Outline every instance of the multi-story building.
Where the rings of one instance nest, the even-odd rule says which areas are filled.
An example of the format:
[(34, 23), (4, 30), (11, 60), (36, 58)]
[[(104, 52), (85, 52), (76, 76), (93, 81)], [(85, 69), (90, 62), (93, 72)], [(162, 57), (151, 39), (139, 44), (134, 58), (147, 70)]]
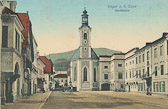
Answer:
[(111, 88), (111, 64), (110, 66), (111, 62), (111, 56), (99, 56), (99, 73), (101, 73), (97, 76), (96, 81), (100, 82), (98, 83), (99, 85), (99, 90), (106, 91), (106, 90), (110, 90)]
[(44, 62), (43, 64), (43, 62), (39, 57), (37, 60), (37, 67), (38, 65), (37, 69), (38, 73), (37, 78), (37, 92), (41, 92), (44, 88), (43, 81), (44, 83), (44, 69), (46, 66)]
[(111, 82), (112, 90), (115, 91), (125, 91), (125, 81), (124, 83), (125, 77), (124, 79), (125, 75), (125, 54), (123, 53), (115, 53), (117, 54), (113, 54), (111, 57), (111, 76), (112, 74)]
[(138, 85), (137, 87), (136, 74), (135, 66), (136, 64), (135, 53), (138, 49), (139, 48), (134, 48), (132, 49), (126, 53), (125, 54), (125, 78), (124, 76), (125, 80), (125, 91), (132, 92), (133, 91), (137, 91), (137, 89)]
[[(16, 100), (16, 98), (22, 95), (22, 86), (23, 76), (22, 57), (21, 53), (22, 49), (22, 42), (24, 41), (24, 37), (22, 33), (22, 31), (24, 28), (24, 27), (19, 17), (15, 12), (16, 2), (10, 2), (4, 1), (6, 2), (3, 2), (6, 7), (5, 6), (3, 9), (1, 17), (2, 21), (2, 54), (1, 60), (2, 58), (1, 68), (2, 66), (2, 72), (1, 76), (3, 77), (1, 81), (1, 92), (2, 102), (6, 101), (7, 102), (11, 102), (14, 100)], [(9, 4), (11, 5), (6, 5)], [(11, 6), (9, 7), (6, 6)]]
[(24, 26), (24, 30), (22, 32), (25, 39), (23, 43), (22, 44), (22, 58), (23, 62), (24, 74), (24, 78), (23, 83), (24, 81), (23, 88), (23, 95), (31, 95), (32, 89), (31, 84), (32, 84), (31, 82), (33, 81), (31, 81), (33, 66), (32, 64), (34, 60), (34, 56), (33, 43), (32, 25), (30, 20), (29, 17), (28, 13), (17, 13), (17, 14), (19, 17), (21, 21)]

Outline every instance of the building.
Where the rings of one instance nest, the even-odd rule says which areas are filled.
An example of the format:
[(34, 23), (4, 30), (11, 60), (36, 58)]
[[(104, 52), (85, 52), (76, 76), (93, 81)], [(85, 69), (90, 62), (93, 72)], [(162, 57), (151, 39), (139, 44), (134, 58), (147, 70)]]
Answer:
[(99, 59), (99, 67), (100, 65), (99, 70), (99, 74), (100, 72), (99, 76), (96, 77), (95, 75), (94, 81), (99, 81), (100, 82), (99, 85), (99, 90), (106, 91), (107, 90), (111, 90), (111, 78), (112, 80), (111, 76), (112, 78), (111, 73), (111, 56), (100, 56)]
[(134, 48), (132, 49), (126, 53), (125, 54), (125, 78), (124, 76), (125, 80), (125, 91), (130, 92), (134, 92), (138, 91), (138, 87), (136, 79), (136, 72), (135, 68), (136, 62), (135, 53), (138, 49), (139, 51), (139, 48)]
[(38, 73), (37, 78), (37, 92), (41, 92), (44, 88), (44, 82), (43, 84), (44, 80), (44, 69), (46, 66), (44, 62), (43, 64), (43, 62), (39, 57), (37, 60), (37, 64), (38, 68), (37, 69)]
[(123, 53), (116, 53), (112, 55), (111, 58), (111, 74), (112, 72), (111, 76), (112, 74), (111, 82), (112, 90), (115, 91), (125, 91), (125, 77), (124, 79), (125, 75), (125, 54)]
[(54, 81), (56, 81), (56, 85), (55, 83), (56, 86), (58, 84), (59, 88), (61, 85), (62, 87), (67, 86), (67, 74), (57, 74), (55, 75), (54, 76)]
[(10, 7), (4, 7), (2, 13), (1, 17), (2, 21), (2, 39), (1, 60), (2, 58), (1, 69), (2, 73), (1, 74), (2, 77), (1, 82), (1, 96), (2, 104), (5, 102), (13, 102), (18, 97), (22, 95), (22, 83), (23, 79), (22, 54), (22, 42), (24, 41), (24, 37), (22, 33), (22, 31), (24, 28), (24, 27), (19, 17), (15, 11), (16, 6), (16, 2), (5, 1), (0, 3), (4, 3), (4, 6), (7, 6), (7, 4), (10, 4)]
[(43, 83), (44, 87), (43, 85), (45, 91), (47, 91), (51, 90), (52, 82), (51, 75), (52, 77), (53, 71), (53, 62), (52, 64), (51, 60), (48, 59), (44, 56), (39, 56), (39, 57), (45, 65), (44, 70), (44, 76), (43, 74), (44, 80), (43, 78), (44, 84)]
[(33, 74), (32, 71), (34, 69), (33, 64), (32, 64), (34, 60), (33, 39), (32, 26), (31, 22), (29, 18), (28, 12), (26, 13), (17, 13), (17, 14), (19, 17), (21, 21), (24, 26), (24, 30), (22, 30), (22, 32), (24, 36), (25, 39), (23, 43), (22, 44), (22, 54), (23, 66), (24, 70), (23, 91), (23, 95), (25, 96), (29, 95), (28, 96), (32, 94), (33, 93), (31, 93), (33, 89), (32, 88), (32, 83), (31, 79)]
[(99, 76), (98, 67), (99, 59), (95, 52), (94, 51), (91, 47), (91, 28), (88, 23), (88, 15), (86, 10), (84, 10), (82, 16), (82, 25), (79, 29), (80, 35), (80, 45), (78, 49), (76, 51), (71, 59), (70, 65), (71, 75), (69, 80), (71, 80), (70, 83), (72, 82), (73, 89), (78, 91), (85, 90), (98, 90), (99, 86), (98, 85), (98, 81), (94, 81), (94, 76)]

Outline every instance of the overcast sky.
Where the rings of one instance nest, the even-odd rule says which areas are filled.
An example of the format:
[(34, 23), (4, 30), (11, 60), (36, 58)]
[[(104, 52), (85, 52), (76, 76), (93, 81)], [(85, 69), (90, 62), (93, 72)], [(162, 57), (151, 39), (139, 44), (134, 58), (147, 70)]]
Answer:
[[(28, 11), (33, 27), (33, 33), (37, 41), (39, 50), (41, 55), (46, 55), (50, 53), (58, 53), (68, 51), (75, 49), (79, 47), (79, 31), (78, 29), (81, 25), (81, 15), (84, 8), (85, 3), (89, 16), (89, 24), (92, 29), (91, 38), (91, 44), (93, 48), (97, 48), (101, 47), (119, 51), (126, 52), (131, 49), (135, 47), (140, 47), (144, 46), (146, 42), (154, 41), (161, 36), (163, 32), (168, 32), (168, 0), (84, 0), (67, 0), (17, 0), (17, 7), (16, 11), (24, 13)], [(116, 11), (114, 10), (126, 10), (126, 12)]]

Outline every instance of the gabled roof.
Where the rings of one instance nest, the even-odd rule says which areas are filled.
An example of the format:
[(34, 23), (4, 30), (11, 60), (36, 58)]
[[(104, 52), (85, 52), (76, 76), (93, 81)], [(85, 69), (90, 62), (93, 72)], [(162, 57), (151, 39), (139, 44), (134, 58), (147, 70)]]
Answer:
[(28, 42), (28, 36), (29, 32), (30, 22), (28, 13), (17, 13), (17, 14), (21, 21), (24, 27), (24, 30), (22, 32), (25, 38), (24, 43), (23, 41), (23, 46), (26, 46)]
[[(78, 48), (73, 55), (71, 59), (79, 59), (80, 57), (80, 48)], [(99, 59), (99, 58), (93, 49), (91, 47), (91, 58), (94, 59)]]
[(53, 77), (55, 78), (67, 78), (67, 74), (58, 74)]
[(47, 58), (44, 56), (39, 56), (39, 57), (46, 66), (44, 69), (44, 73), (49, 73), (47, 74), (54, 72), (52, 70), (52, 66), (53, 66), (51, 61)]

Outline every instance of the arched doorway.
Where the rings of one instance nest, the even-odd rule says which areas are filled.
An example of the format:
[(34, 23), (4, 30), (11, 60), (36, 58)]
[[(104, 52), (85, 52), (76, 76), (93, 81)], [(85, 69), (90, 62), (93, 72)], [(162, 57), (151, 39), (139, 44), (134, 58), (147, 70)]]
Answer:
[(110, 91), (110, 84), (109, 83), (105, 83), (101, 85), (101, 90), (104, 91)]

